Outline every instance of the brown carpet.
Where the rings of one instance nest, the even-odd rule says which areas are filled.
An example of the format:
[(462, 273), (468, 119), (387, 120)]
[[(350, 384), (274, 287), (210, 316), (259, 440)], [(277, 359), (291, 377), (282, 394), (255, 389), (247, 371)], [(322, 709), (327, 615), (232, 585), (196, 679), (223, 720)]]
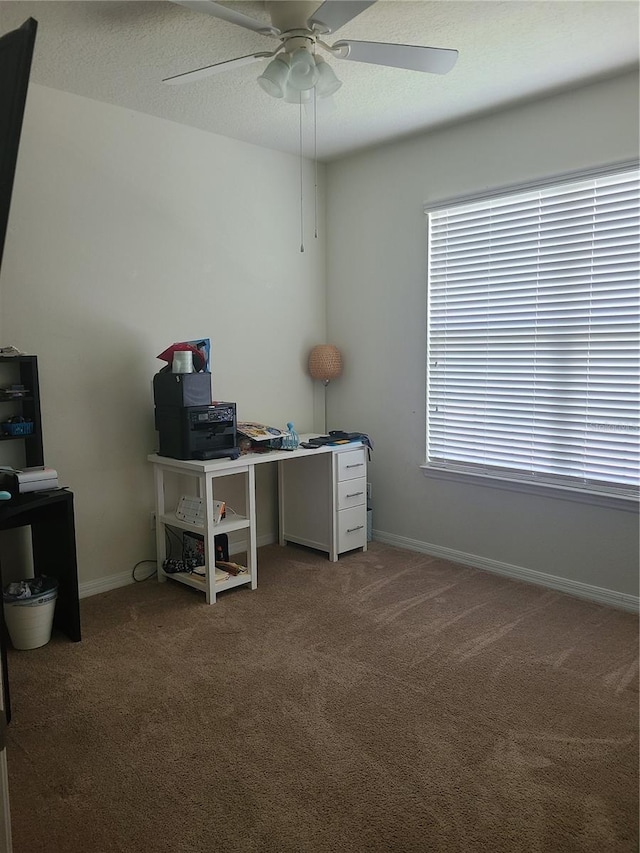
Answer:
[(57, 634), (40, 650), (9, 653), (14, 718), (7, 733), (14, 853), (233, 853), (328, 853), (332, 851), (486, 851), (490, 853), (638, 850), (638, 639), (635, 615), (374, 542), (368, 553), (346, 555), (337, 565), (304, 548), (269, 546), (260, 550), (259, 588), (228, 591), (210, 608), (199, 593), (174, 582), (149, 581), (82, 600), (83, 641), (75, 645)]

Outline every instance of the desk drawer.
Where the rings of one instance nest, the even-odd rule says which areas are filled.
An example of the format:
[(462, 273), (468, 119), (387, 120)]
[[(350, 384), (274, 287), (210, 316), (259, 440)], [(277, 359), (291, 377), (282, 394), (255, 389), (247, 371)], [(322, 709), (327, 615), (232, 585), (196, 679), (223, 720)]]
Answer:
[(342, 452), (338, 454), (337, 464), (338, 472), (337, 477), (338, 481), (342, 481), (366, 477), (366, 461), (364, 448), (359, 448), (355, 450)]
[(338, 512), (338, 554), (349, 550), (366, 546), (366, 509), (364, 505), (347, 509)]
[(338, 483), (338, 499), (337, 504), (338, 510), (342, 510), (364, 504), (366, 499), (366, 476), (360, 479), (348, 480)]

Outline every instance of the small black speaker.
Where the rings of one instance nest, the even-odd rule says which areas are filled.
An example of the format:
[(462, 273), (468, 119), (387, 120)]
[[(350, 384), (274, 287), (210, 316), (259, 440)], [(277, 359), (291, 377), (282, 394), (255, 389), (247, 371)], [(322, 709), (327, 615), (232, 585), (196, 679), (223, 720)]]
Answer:
[(222, 561), (229, 562), (229, 547), (227, 534), (219, 534), (214, 537), (216, 557), (215, 557), (216, 561)]

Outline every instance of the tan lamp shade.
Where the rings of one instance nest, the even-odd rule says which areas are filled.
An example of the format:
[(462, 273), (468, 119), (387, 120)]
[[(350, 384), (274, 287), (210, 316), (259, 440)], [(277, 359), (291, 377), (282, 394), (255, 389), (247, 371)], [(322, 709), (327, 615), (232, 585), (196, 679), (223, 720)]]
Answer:
[(309, 356), (308, 367), (310, 375), (315, 379), (320, 380), (326, 385), (330, 380), (340, 376), (342, 369), (342, 359), (340, 351), (335, 345), (323, 344), (314, 347)]

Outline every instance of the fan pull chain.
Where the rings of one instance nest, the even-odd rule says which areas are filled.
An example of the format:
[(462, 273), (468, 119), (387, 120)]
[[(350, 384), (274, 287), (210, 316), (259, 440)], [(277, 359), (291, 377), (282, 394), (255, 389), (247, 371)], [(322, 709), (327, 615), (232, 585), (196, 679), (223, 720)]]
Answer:
[(303, 199), (303, 117), (302, 94), (300, 92), (299, 115), (299, 148), (300, 170), (300, 235), (301, 237), (300, 252), (304, 254), (304, 222)]
[(317, 150), (317, 90), (315, 86), (313, 88), (313, 114), (314, 136), (314, 167), (315, 171), (314, 200), (314, 235), (317, 240), (318, 236), (318, 173)]

